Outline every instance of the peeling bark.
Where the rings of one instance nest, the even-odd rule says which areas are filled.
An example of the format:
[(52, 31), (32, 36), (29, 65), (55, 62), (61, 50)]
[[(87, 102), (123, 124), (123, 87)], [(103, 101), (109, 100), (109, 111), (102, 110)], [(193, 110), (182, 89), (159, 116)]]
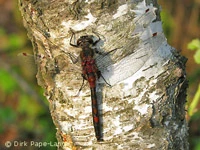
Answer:
[[(38, 68), (37, 78), (38, 84), (45, 89), (45, 95), (49, 101), (50, 111), (55, 125), (57, 129), (57, 141), (64, 144), (59, 145), (58, 149), (114, 149), (138, 149), (188, 150), (188, 144), (187, 140), (188, 132), (187, 123), (185, 119), (185, 104), (187, 84), (185, 72), (185, 67), (186, 59), (178, 54), (175, 49), (168, 45), (162, 30), (159, 14), (159, 9), (156, 9), (157, 3), (146, 0), (148, 4), (144, 1), (137, 2), (133, 1), (101, 0), (97, 1), (67, 0), (44, 0), (40, 1), (34, 0), (19, 0), (19, 5), (29, 37), (33, 45), (36, 64)], [(104, 77), (111, 85), (111, 88), (105, 84), (104, 80), (100, 79), (97, 83), (97, 97), (102, 116), (101, 119), (104, 138), (104, 142), (96, 142), (92, 120), (90, 91), (87, 83), (78, 95), (76, 94), (81, 86), (82, 82), (80, 63), (73, 64), (72, 60), (78, 56), (81, 50), (70, 46), (69, 42), (71, 35), (71, 29), (76, 33), (76, 38), (73, 42), (83, 35), (93, 35), (93, 39), (97, 38), (95, 34), (100, 36), (101, 40), (96, 47), (101, 53), (105, 53), (111, 50), (116, 49), (108, 55), (101, 55), (95, 54), (96, 62)]]

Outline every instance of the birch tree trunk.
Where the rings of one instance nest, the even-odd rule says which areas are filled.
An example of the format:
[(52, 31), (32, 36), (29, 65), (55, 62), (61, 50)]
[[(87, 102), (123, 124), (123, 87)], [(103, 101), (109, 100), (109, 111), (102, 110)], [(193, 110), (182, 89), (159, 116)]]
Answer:
[[(175, 49), (168, 45), (162, 30), (158, 6), (156, 0), (131, 0), (127, 1), (123, 0), (100, 0), (96, 1), (70, 0), (19, 0), (19, 5), (23, 18), (24, 24), (28, 32), (28, 36), (33, 43), (35, 59), (38, 70), (37, 75), (38, 84), (45, 89), (45, 95), (49, 102), (50, 111), (55, 125), (57, 129), (58, 149), (87, 149), (110, 150), (122, 149), (141, 150), (147, 149), (158, 150), (188, 150), (188, 144), (187, 140), (188, 132), (187, 123), (185, 119), (185, 107), (187, 82), (185, 72), (185, 67), (186, 59), (178, 54)], [(82, 83), (81, 70), (81, 66), (79, 62), (75, 63), (71, 62), (79, 55), (81, 49), (71, 47), (69, 43), (72, 33), (72, 29), (76, 34), (72, 40), (74, 44), (80, 36), (87, 35), (93, 35), (94, 41), (98, 34), (101, 39), (95, 47), (102, 53), (105, 54), (111, 50), (116, 49), (107, 55), (95, 55), (96, 63), (104, 78), (112, 87), (107, 86), (101, 77), (97, 82), (97, 98), (101, 115), (102, 132), (104, 140), (103, 142), (97, 142), (92, 121), (90, 90), (88, 83), (86, 83), (81, 92), (77, 95)]]

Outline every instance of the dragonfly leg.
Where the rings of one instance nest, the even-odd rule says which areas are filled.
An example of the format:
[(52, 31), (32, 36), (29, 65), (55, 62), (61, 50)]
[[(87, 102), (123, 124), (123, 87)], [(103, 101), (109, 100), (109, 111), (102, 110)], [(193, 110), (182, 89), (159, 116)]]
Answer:
[(101, 73), (102, 80), (103, 79), (108, 86), (111, 86), (106, 80)]
[(70, 45), (74, 47), (78, 47), (78, 45), (72, 43), (72, 38), (73, 38), (75, 34), (71, 29), (72, 35), (70, 39)]
[(98, 80), (101, 76), (102, 78), (108, 86), (111, 86), (106, 80), (103, 76), (99, 70), (96, 74), (97, 74), (97, 76)]
[(79, 57), (74, 56), (74, 55), (69, 52), (64, 52), (66, 51), (62, 50), (63, 53), (69, 56), (73, 64), (75, 64), (79, 61)]
[(84, 82), (85, 80), (83, 76), (83, 79), (82, 84), (79, 90), (78, 91), (77, 95), (79, 95), (80, 92), (84, 86)]
[(75, 64), (79, 61), (79, 57), (77, 57), (71, 54), (72, 53), (67, 53), (71, 60), (73, 64)]

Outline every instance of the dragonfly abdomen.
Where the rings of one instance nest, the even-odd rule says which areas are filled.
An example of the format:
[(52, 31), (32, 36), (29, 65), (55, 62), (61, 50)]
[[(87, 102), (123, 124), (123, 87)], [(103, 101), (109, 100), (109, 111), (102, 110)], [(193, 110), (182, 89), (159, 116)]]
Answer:
[(97, 98), (96, 93), (96, 88), (94, 87), (95, 88), (90, 88), (91, 90), (91, 95), (92, 111), (93, 123), (95, 131), (95, 136), (96, 134), (97, 141), (103, 141), (103, 137), (101, 133), (101, 128), (100, 119), (100, 115), (99, 111)]

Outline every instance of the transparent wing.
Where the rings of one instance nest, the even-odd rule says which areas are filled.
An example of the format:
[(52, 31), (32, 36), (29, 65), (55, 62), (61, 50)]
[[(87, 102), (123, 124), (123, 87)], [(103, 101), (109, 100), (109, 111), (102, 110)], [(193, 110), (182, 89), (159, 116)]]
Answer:
[[(132, 38), (131, 41), (127, 42), (128, 44), (123, 46), (123, 48), (117, 50), (114, 54), (106, 56), (98, 56), (96, 59), (97, 65), (99, 69), (103, 72), (103, 75), (108, 82), (112, 85), (132, 75), (138, 71), (147, 61), (153, 53), (158, 50), (160, 46), (164, 44), (166, 40), (162, 31), (161, 24), (161, 22), (152, 22), (155, 20), (156, 16), (154, 8), (153, 7), (145, 10), (144, 10), (142, 14), (141, 11), (135, 19), (134, 22), (136, 26), (132, 34)], [(116, 77), (111, 77), (114, 75)], [(118, 56), (120, 56), (120, 60), (119, 58)]]

